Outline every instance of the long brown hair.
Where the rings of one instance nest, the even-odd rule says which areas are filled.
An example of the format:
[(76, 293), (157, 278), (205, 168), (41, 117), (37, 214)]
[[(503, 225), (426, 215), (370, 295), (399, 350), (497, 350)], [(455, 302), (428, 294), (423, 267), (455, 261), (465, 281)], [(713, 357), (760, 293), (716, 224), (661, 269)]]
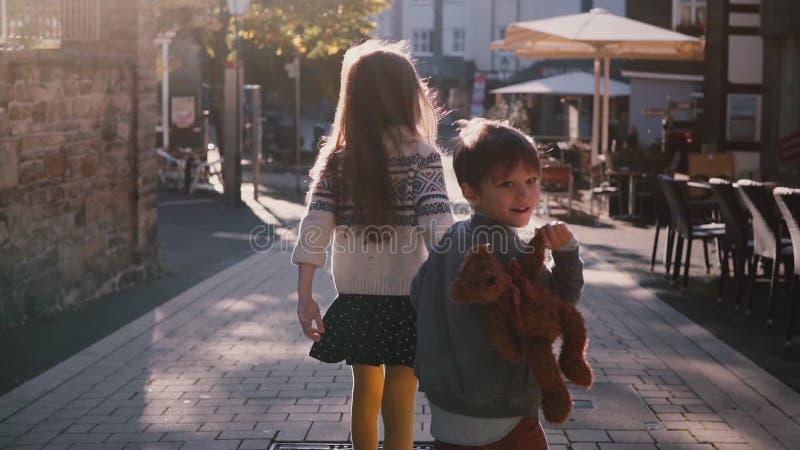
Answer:
[(337, 183), (340, 199), (354, 203), (354, 222), (373, 225), (391, 224), (393, 220), (392, 208), (396, 203), (389, 174), (390, 150), (398, 150), (405, 141), (421, 139), (434, 144), (437, 135), (438, 111), (434, 105), (426, 82), (420, 78), (413, 64), (408, 44), (402, 41), (391, 43), (379, 40), (369, 40), (347, 50), (343, 58), (340, 92), (334, 120), (330, 132), (323, 140), (318, 158), (310, 173), (312, 179), (311, 192), (315, 190), (323, 178), (339, 175), (336, 165), (341, 163), (341, 177)]

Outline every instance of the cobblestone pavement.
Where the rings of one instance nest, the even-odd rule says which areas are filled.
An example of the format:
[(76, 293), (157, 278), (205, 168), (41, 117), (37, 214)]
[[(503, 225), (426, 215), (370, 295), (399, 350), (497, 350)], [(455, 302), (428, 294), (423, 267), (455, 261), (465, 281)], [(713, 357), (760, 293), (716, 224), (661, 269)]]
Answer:
[[(348, 366), (320, 363), (306, 356), (309, 344), (296, 325), (295, 302), (296, 271), (288, 262), (292, 231), (285, 227), (277, 231), (285, 244), (254, 255), (202, 282), (41, 375), (0, 398), (0, 448), (151, 449), (167, 448), (264, 449), (274, 442), (348, 440), (351, 376)], [(576, 408), (570, 421), (562, 426), (545, 426), (552, 449), (800, 449), (800, 396), (792, 390), (661, 301), (629, 274), (620, 272), (589, 249), (584, 249), (586, 287), (581, 307), (591, 331), (589, 357), (596, 371), (596, 385), (589, 391), (575, 389)], [(267, 222), (291, 225), (302, 212), (302, 205), (264, 198), (263, 206), (250, 202), (250, 207)], [(416, 440), (430, 441), (428, 407), (422, 394), (417, 401)], [(321, 271), (316, 280), (317, 299), (326, 306), (335, 294), (329, 275)]]

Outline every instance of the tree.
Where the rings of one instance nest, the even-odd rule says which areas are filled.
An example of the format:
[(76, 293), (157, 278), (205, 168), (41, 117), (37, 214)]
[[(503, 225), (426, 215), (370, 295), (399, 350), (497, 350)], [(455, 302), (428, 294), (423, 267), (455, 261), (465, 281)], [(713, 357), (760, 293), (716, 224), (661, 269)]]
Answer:
[[(242, 18), (239, 35), (248, 47), (259, 49), (265, 58), (292, 57), (297, 53), (306, 58), (330, 57), (351, 46), (353, 42), (364, 38), (376, 27), (370, 18), (388, 6), (388, 0), (254, 0), (248, 14)], [(226, 61), (233, 55), (234, 43), (234, 20), (229, 13), (226, 0), (159, 0), (159, 29), (164, 30), (176, 29), (178, 37), (189, 38), (205, 49), (211, 65), (210, 80), (212, 88), (212, 110), (220, 112), (223, 106), (222, 90)], [(221, 143), (223, 132), (221, 114), (212, 115)]]
[(510, 124), (524, 133), (527, 134), (531, 134), (531, 125), (527, 110), (522, 99), (516, 98), (513, 103), (509, 117)]
[(509, 119), (509, 110), (508, 105), (502, 97), (499, 97), (496, 102), (487, 112), (487, 118), (494, 120), (504, 121)]

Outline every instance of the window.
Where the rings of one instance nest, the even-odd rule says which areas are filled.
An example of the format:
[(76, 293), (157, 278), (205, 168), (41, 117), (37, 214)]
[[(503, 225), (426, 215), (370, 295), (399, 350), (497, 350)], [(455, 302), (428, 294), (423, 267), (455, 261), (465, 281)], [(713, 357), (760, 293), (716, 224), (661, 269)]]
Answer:
[(706, 10), (707, 12), (706, 0), (673, 0), (673, 27), (677, 30), (688, 34), (699, 35), (703, 34), (706, 24)]
[(760, 95), (754, 94), (728, 94), (727, 99), (727, 138), (730, 141), (745, 142), (751, 142), (760, 140)]
[(452, 31), (452, 52), (455, 54), (464, 54), (466, 51), (466, 33), (464, 28), (454, 28)]
[(432, 50), (430, 41), (431, 39), (432, 30), (428, 29), (418, 29), (412, 31), (412, 37), (413, 53), (431, 53)]
[(495, 35), (493, 39), (505, 39), (506, 35), (506, 33), (507, 25), (497, 25), (495, 31)]

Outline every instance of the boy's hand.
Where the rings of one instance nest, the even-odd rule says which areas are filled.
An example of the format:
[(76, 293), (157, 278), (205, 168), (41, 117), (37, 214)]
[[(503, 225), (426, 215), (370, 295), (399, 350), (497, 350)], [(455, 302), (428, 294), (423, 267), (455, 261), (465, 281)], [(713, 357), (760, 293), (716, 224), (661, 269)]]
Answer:
[(539, 230), (543, 235), (543, 243), (552, 250), (557, 250), (574, 239), (573, 235), (569, 229), (566, 223), (559, 221), (554, 221), (541, 227)]

